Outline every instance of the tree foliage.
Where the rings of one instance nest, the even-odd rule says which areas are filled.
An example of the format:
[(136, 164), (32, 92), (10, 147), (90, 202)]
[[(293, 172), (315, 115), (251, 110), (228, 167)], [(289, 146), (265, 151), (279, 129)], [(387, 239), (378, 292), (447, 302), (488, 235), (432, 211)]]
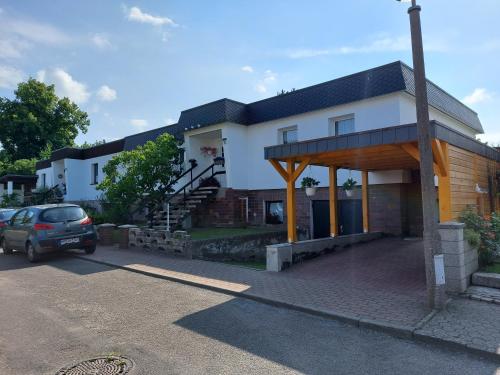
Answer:
[(20, 159), (13, 162), (4, 161), (0, 161), (0, 177), (7, 174), (30, 175), (34, 175), (36, 172), (35, 163), (36, 165), (36, 159)]
[(103, 168), (105, 175), (104, 179), (97, 187), (104, 195), (108, 210), (112, 211), (114, 217), (123, 220), (130, 219), (130, 215), (134, 206), (147, 195), (149, 203), (155, 206), (161, 206), (166, 198), (168, 192), (172, 192), (172, 184), (177, 178), (181, 172), (181, 158), (182, 150), (174, 137), (168, 134), (163, 134), (154, 141), (150, 141), (134, 150), (123, 152), (113, 157)]
[(76, 137), (80, 131), (85, 133), (89, 125), (88, 115), (67, 98), (58, 98), (54, 89), (54, 85), (48, 85), (31, 78), (27, 81), (19, 84), (14, 99), (0, 98), (0, 142), (4, 150), (4, 154), (9, 161), (38, 158), (43, 150), (49, 147), (56, 149), (73, 145)]

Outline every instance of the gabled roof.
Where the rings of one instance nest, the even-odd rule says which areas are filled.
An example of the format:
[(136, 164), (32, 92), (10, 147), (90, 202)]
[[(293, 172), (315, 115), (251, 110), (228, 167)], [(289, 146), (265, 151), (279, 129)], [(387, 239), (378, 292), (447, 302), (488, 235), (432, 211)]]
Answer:
[[(305, 113), (397, 92), (406, 92), (414, 96), (415, 90), (413, 70), (399, 60), (392, 63), (287, 93), (251, 103), (245, 104), (228, 99), (223, 99), (181, 112), (179, 124), (184, 131), (223, 122), (233, 122), (244, 125), (251, 125)], [(430, 81), (428, 81), (428, 99), (430, 105), (470, 127), (479, 133), (483, 132), (477, 113), (472, 110)]]

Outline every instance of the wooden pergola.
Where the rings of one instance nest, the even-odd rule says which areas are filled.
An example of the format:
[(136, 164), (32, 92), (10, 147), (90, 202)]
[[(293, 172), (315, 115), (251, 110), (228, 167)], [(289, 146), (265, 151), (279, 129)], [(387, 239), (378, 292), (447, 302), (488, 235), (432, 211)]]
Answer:
[[(362, 208), (364, 232), (369, 232), (368, 173), (372, 171), (419, 169), (419, 152), (416, 140), (416, 124), (411, 124), (339, 136), (323, 138), (291, 144), (266, 147), (265, 156), (285, 181), (287, 189), (287, 220), (288, 242), (297, 242), (296, 223), (296, 198), (295, 183), (306, 167), (310, 165), (327, 167), (329, 171), (330, 231), (332, 237), (338, 236), (337, 197), (337, 170), (342, 168), (362, 171)], [(452, 174), (450, 160), (450, 149), (472, 149), (470, 142), (479, 143), (436, 122), (431, 122), (433, 138), (432, 143), (435, 174), (438, 180), (439, 218), (441, 222), (450, 221), (458, 215), (452, 209)], [(484, 150), (476, 150), (476, 157), (486, 153), (491, 165), (496, 169), (500, 160), (498, 151), (490, 148)], [(471, 167), (470, 174), (475, 174)], [(473, 186), (466, 188), (472, 191)], [(457, 194), (457, 201), (461, 195)]]

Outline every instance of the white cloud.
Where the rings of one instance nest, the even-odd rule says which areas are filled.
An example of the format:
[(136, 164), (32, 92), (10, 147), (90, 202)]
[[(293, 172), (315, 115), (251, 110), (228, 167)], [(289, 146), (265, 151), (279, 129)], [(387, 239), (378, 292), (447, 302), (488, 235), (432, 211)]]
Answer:
[[(411, 39), (409, 35), (393, 36), (385, 34), (379, 34), (379, 35), (367, 43), (359, 45), (349, 45), (333, 48), (328, 48), (312, 49), (308, 48), (302, 49), (288, 49), (285, 53), (290, 59), (297, 59), (312, 58), (321, 56), (336, 55), (362, 54), (375, 53), (394, 52), (411, 51)], [(446, 42), (436, 37), (424, 42), (426, 52), (427, 51), (440, 52), (448, 50), (448, 46)]]
[(461, 101), (467, 105), (472, 105), (487, 101), (492, 99), (493, 95), (493, 94), (486, 89), (484, 88), (476, 88), (471, 94), (463, 98)]
[(131, 21), (150, 24), (154, 26), (160, 26), (164, 25), (173, 26), (177, 26), (177, 24), (171, 19), (167, 17), (155, 16), (144, 12), (139, 8), (134, 6), (128, 10), (127, 18)]
[(276, 73), (275, 73), (270, 70), (266, 70), (265, 72), (264, 81), (268, 83), (276, 81), (276, 77), (277, 77)]
[(30, 45), (25, 41), (18, 39), (17, 37), (13, 39), (0, 39), (0, 58), (8, 59), (19, 58), (21, 57), (24, 50), (28, 49)]
[(270, 87), (271, 86), (275, 84), (277, 80), (277, 74), (274, 72), (270, 70), (266, 70), (263, 75), (263, 76), (254, 86), (254, 90), (261, 94), (263, 94), (267, 93)]
[(486, 132), (485, 134), (481, 134), (477, 136), (478, 139), (483, 142), (487, 142), (489, 145), (494, 146), (500, 146), (500, 132), (492, 133), (494, 132)]
[(255, 88), (256, 91), (262, 94), (265, 94), (267, 92), (267, 88), (264, 84), (260, 83), (259, 83), (257, 84), (256, 84), (254, 88)]
[(240, 69), (244, 72), (251, 73), (255, 72), (254, 71), (253, 67), (252, 67), (248, 65), (244, 66)]
[(113, 89), (106, 85), (102, 85), (97, 92), (97, 97), (102, 101), (112, 101), (116, 100), (117, 96), (117, 92)]
[(15, 88), (19, 82), (23, 81), (25, 76), (22, 71), (12, 67), (8, 66), (4, 66), (0, 65), (0, 87), (10, 89)]
[(41, 23), (30, 20), (23, 20), (18, 17), (9, 16), (5, 11), (0, 13), (0, 58), (8, 59), (21, 58), (24, 52), (37, 44), (52, 45), (50, 46), (66, 44), (71, 41), (70, 37), (58, 29), (48, 24)]
[(170, 125), (175, 124), (176, 121), (172, 118), (168, 118), (164, 119), (164, 121), (166, 125)]
[(109, 39), (105, 34), (103, 34), (95, 33), (91, 38), (92, 43), (97, 47), (101, 49), (108, 49), (112, 48), (112, 44)]
[(326, 49), (294, 49), (296, 50), (291, 50), (288, 52), (288, 56), (292, 59), (297, 59), (308, 58), (332, 54), (332, 50)]
[(58, 68), (54, 69), (37, 71), (37, 79), (43, 82), (54, 84), (56, 92), (58, 96), (67, 97), (75, 103), (80, 104), (87, 102), (91, 94), (87, 89), (87, 86), (83, 83), (77, 81), (68, 73), (62, 69)]
[(48, 24), (40, 23), (33, 21), (14, 19), (3, 19), (0, 28), (3, 33), (17, 36), (33, 42), (54, 45), (64, 44), (70, 42), (71, 38), (60, 30)]
[(143, 119), (131, 119), (130, 122), (131, 125), (140, 129), (142, 129), (148, 126), (148, 124), (147, 120)]

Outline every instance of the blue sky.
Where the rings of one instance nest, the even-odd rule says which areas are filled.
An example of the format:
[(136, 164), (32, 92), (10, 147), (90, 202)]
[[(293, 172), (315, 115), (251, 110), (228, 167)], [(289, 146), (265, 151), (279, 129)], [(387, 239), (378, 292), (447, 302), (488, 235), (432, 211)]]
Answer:
[[(34, 0), (14, 1), (0, 0), (0, 96), (11, 97), (16, 83), (30, 76), (55, 84), (59, 95), (68, 96), (90, 114), (91, 126), (87, 134), (78, 136), (77, 141), (112, 140), (177, 121), (181, 110), (224, 97), (244, 102), (248, 102), (275, 95), (281, 89), (300, 88), (397, 60), (411, 64), (407, 5), (391, 0), (316, 0), (312, 2), (290, 0), (244, 1), (225, 0), (155, 1)], [(486, 132), (483, 139), (500, 144), (500, 28), (497, 23), (500, 12), (498, 0), (465, 1), (421, 0), (428, 77), (457, 98), (463, 100), (478, 112)]]

